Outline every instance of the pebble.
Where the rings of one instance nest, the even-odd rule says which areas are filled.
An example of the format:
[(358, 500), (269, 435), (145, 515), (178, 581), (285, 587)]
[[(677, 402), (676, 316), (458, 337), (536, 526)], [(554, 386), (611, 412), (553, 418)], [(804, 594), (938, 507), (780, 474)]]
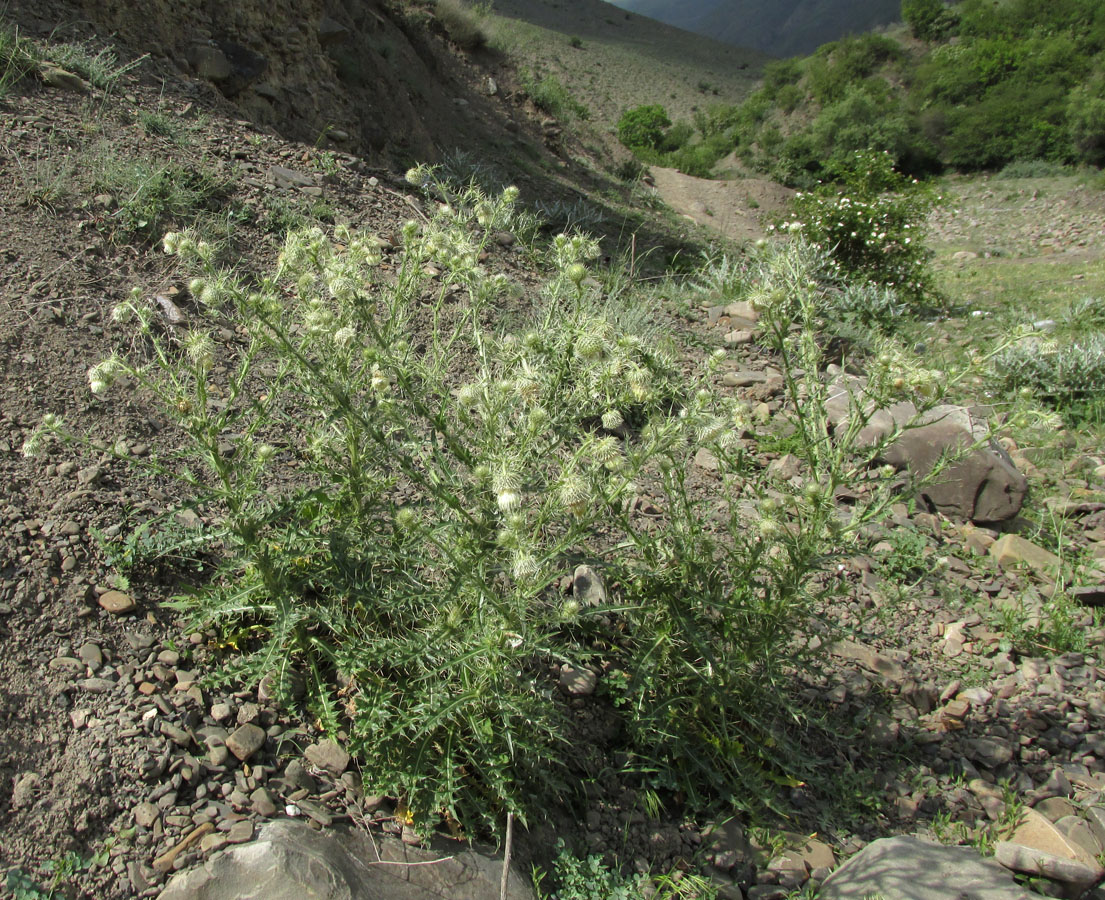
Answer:
[(110, 590), (99, 597), (98, 602), (101, 607), (108, 612), (117, 615), (122, 615), (133, 611), (136, 607), (136, 601), (128, 595), (120, 591), (114, 590)]
[(265, 732), (258, 726), (251, 724), (243, 724), (226, 739), (226, 746), (235, 757), (241, 761), (246, 761), (262, 747), (266, 737)]

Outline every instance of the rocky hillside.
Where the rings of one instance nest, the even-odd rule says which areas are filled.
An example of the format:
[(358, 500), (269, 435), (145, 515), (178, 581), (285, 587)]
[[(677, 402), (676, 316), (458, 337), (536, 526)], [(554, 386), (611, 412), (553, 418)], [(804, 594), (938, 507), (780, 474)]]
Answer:
[(318, 0), (231, 3), (203, 0), (181, 3), (146, 0), (123, 4), (102, 0), (75, 2), (18, 0), (8, 6), (30, 35), (82, 36), (81, 23), (91, 24), (99, 35), (114, 34), (128, 50), (168, 61), (180, 75), (210, 86), (242, 117), (297, 140), (403, 164), (419, 159), (435, 159), (442, 150), (460, 147), (476, 152), (493, 145), (513, 147), (520, 114), (501, 94), (487, 91), (487, 78), (499, 74), (494, 59), (485, 57), (478, 68), (461, 52), (452, 52), (428, 5), (387, 3), (377, 0), (342, 6)]
[(690, 2), (672, 2), (668, 0), (614, 0), (618, 5), (635, 12), (733, 45), (753, 48), (779, 58), (810, 53), (820, 45), (851, 34), (858, 34), (900, 19), (900, 3), (896, 0), (870, 0), (861, 4), (848, 0), (785, 0), (781, 2), (765, 2), (761, 0), (694, 0)]
[[(441, 355), (441, 409), (467, 396), (477, 355), (425, 337), (474, 302), (451, 270), (488, 276), (486, 353), (527, 362), (494, 384), (528, 399), (539, 389), (524, 351), (574, 366), (628, 350), (659, 359), (679, 385), (702, 371), (701, 393), (728, 416), (705, 418), (671, 453), (691, 515), (677, 520), (658, 468), (599, 510), (597, 551), (613, 568), (612, 536), (623, 514), (643, 544), (672, 523), (692, 530), (661, 547), (636, 580), (554, 555), (555, 575), (519, 607), (556, 610), (549, 641), (582, 640), (568, 657), (538, 646), (499, 681), (556, 706), (568, 730), (555, 746), (561, 793), (515, 827), (510, 900), (620, 896), (689, 900), (926, 900), (984, 884), (993, 900), (1027, 900), (1030, 890), (1101, 900), (1105, 841), (1105, 468), (1099, 420), (1018, 419), (1022, 400), (971, 381), (888, 462), (825, 491), (801, 437), (810, 398), (832, 386), (825, 410), (838, 436), (866, 402), (862, 354), (841, 369), (837, 334), (825, 366), (787, 367), (781, 352), (791, 321), (776, 333), (760, 311), (800, 260), (756, 221), (755, 209), (783, 207), (787, 192), (761, 184), (657, 178), (687, 216), (750, 242), (743, 250), (713, 233), (708, 261), (645, 183), (621, 186), (578, 159), (571, 138), (512, 89), (509, 65), (462, 55), (416, 8), (365, 4), (363, 19), (311, 4), (162, 7), (150, 1), (148, 22), (129, 21), (113, 4), (25, 3), (8, 9), (47, 61), (0, 93), (0, 253), (0, 479), (0, 864), (5, 899), (230, 898), (245, 894), (495, 900), (503, 857), (458, 843), (450, 816), (424, 848), (408, 798), (362, 777), (376, 745), (357, 734), (367, 715), (401, 730), (419, 711), (384, 717), (363, 700), (373, 678), (428, 661), (448, 690), (472, 671), (438, 664), (453, 645), (416, 621), (427, 651), (383, 658), (357, 676), (303, 660), (340, 623), (314, 619), (260, 679), (241, 681), (233, 669), (272, 632), (265, 608), (231, 624), (192, 624), (171, 601), (206, 583), (217, 559), (231, 550), (225, 509), (183, 486), (183, 425), (196, 410), (233, 411), (234, 375), (255, 332), (219, 291), (238, 278), (251, 305), (291, 229), (317, 226), (338, 260), (354, 246), (370, 266), (374, 302), (407, 277), (419, 287), (408, 310), (413, 340), (372, 347), (377, 354)], [(1022, 326), (1059, 341), (1103, 324), (1105, 206), (1069, 174), (1058, 180), (956, 180), (930, 223), (948, 308), (903, 332), (930, 381)], [(668, 687), (659, 676), (640, 690), (632, 680), (654, 657), (646, 640), (632, 670), (621, 666), (639, 632), (625, 618), (659, 603), (621, 602), (624, 591), (653, 589), (728, 644), (753, 634), (789, 654), (757, 704), (740, 707), (694, 650), (663, 672), (704, 687), (687, 714), (656, 716), (651, 734), (692, 771), (710, 752), (736, 776), (694, 798), (657, 777), (631, 730), (631, 711)], [(814, 509), (830, 534), (848, 525), (882, 487), (901, 492), (815, 575), (816, 606), (807, 622), (760, 605), (746, 621), (779, 627), (741, 629), (700, 596), (719, 587), (695, 533), (749, 540), (753, 576), (786, 591), (793, 518)], [(538, 228), (531, 203), (506, 227), (484, 228), (488, 204), (452, 202), (422, 169), (407, 180), (395, 164), (423, 150), (430, 159), (456, 142), (472, 149), (461, 174), (500, 173), (522, 183), (521, 204), (567, 191), (609, 220), (601, 254), (556, 269), (563, 219)], [(331, 394), (307, 416), (298, 404), (263, 434), (228, 425), (208, 445), (214, 465), (267, 465), (273, 493), (312, 484), (314, 446), (292, 440), (300, 424), (336, 424)], [(342, 28), (358, 40), (385, 35), (416, 74), (371, 70), (398, 94), (345, 94), (338, 53)], [(103, 367), (113, 356), (152, 359), (155, 346), (212, 378), (202, 405)], [(325, 542), (307, 528), (267, 547), (301, 583), (292, 612), (320, 603)], [(599, 417), (572, 420), (564, 442), (596, 438), (599, 484), (617, 483), (620, 446), (640, 447), (633, 425), (601, 408)], [(645, 339), (560, 343), (556, 329), (518, 329), (525, 317), (582, 311), (592, 322), (612, 308)], [(509, 560), (496, 515), (517, 513), (533, 471), (523, 479), (471, 490), (491, 524), (489, 539), (457, 549)], [(987, 416), (1000, 430), (918, 494), (901, 473), (963, 440)], [(296, 295), (323, 282), (283, 281), (274, 295), (295, 329), (347, 350), (359, 334), (299, 314)], [(163, 235), (190, 225), (224, 269), (213, 280), (164, 250)], [(409, 494), (385, 494), (380, 543), (418, 533), (421, 507)], [(601, 401), (561, 379), (527, 423)], [(511, 622), (475, 636), (474, 652), (507, 653), (531, 636)], [(352, 549), (345, 569), (371, 583), (355, 602), (391, 605)], [(434, 464), (437, 432), (414, 434), (413, 472)], [(429, 573), (450, 555), (407, 551), (401, 572)], [(486, 718), (462, 732), (464, 748), (500, 738)], [(58, 414), (75, 442), (40, 441), (42, 424)], [(796, 291), (836, 298), (840, 284), (799, 278)], [(256, 406), (282, 385), (265, 357)], [(313, 703), (308, 677), (332, 679), (331, 705)], [(458, 589), (449, 579), (410, 579), (415, 594)], [(373, 374), (369, 387), (383, 398), (410, 385)], [(312, 490), (292, 511), (309, 517), (327, 492)], [(447, 636), (472, 625), (443, 604)], [(665, 427), (682, 428), (667, 395), (659, 396)], [(496, 587), (528, 570), (488, 568)], [(358, 403), (382, 417), (388, 405), (361, 392)], [(537, 889), (528, 882), (531, 861), (551, 874)], [(664, 568), (671, 553), (689, 554), (683, 570)], [(460, 468), (431, 470), (436, 490)], [(346, 295), (345, 271), (324, 289)], [(591, 515), (576, 492), (568, 513)], [(499, 444), (529, 431), (496, 430)], [(508, 753), (487, 761), (510, 773)], [(448, 215), (461, 226), (431, 232)], [(458, 767), (465, 783), (484, 773)]]

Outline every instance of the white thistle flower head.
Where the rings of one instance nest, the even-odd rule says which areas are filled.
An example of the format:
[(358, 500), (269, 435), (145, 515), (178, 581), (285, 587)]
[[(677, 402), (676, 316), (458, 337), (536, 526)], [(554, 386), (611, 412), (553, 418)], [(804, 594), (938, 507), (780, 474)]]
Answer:
[(88, 374), (90, 389), (93, 394), (102, 394), (113, 385), (122, 366), (118, 358), (112, 356), (89, 369)]
[(198, 370), (206, 371), (210, 369), (214, 361), (214, 343), (209, 333), (197, 330), (191, 330), (185, 340), (185, 351), (193, 364)]
[(199, 298), (207, 286), (207, 281), (199, 276), (190, 280), (188, 287), (189, 294), (195, 298)]
[(495, 475), (492, 481), (492, 488), (497, 494), (505, 492), (517, 492), (521, 489), (522, 481), (517, 472), (510, 468), (502, 467)]
[(198, 297), (201, 303), (210, 308), (217, 308), (222, 305), (225, 294), (225, 289), (223, 285), (216, 281), (212, 281), (205, 284)]
[(491, 471), (489, 466), (485, 464), (479, 464), (473, 468), (472, 473), (473, 477), (477, 483), (486, 483), (491, 477)]
[(515, 579), (522, 580), (528, 579), (537, 575), (539, 571), (539, 565), (532, 553), (524, 552), (519, 552), (514, 559), (512, 567), (512, 573)]
[(549, 412), (542, 406), (535, 406), (529, 412), (527, 422), (529, 429), (535, 433), (539, 432), (547, 426), (550, 420)]
[(575, 341), (574, 350), (575, 355), (581, 359), (586, 360), (594, 360), (600, 358), (603, 353), (603, 340), (599, 335), (592, 333), (586, 333), (579, 336)]
[(581, 507), (585, 506), (590, 498), (590, 493), (586, 481), (576, 472), (571, 472), (563, 477), (558, 489), (558, 497), (561, 503), (568, 509), (575, 512)]
[(481, 396), (481, 390), (479, 385), (474, 383), (466, 383), (459, 388), (457, 392), (457, 401), (462, 407), (469, 408), (475, 407), (480, 402)]
[(591, 455), (597, 462), (607, 465), (614, 462), (620, 458), (620, 451), (618, 440), (612, 436), (605, 436), (595, 441), (591, 449)]
[(403, 506), (396, 511), (395, 518), (396, 525), (400, 530), (407, 531), (411, 530), (417, 524), (417, 515), (414, 510), (409, 506)]
[(520, 507), (522, 500), (521, 495), (517, 490), (506, 489), (498, 492), (496, 498), (497, 505), (502, 513), (508, 514), (516, 510)]
[(370, 383), (372, 390), (379, 394), (385, 392), (390, 385), (389, 379), (383, 372), (378, 364), (373, 364), (371, 372), (371, 378)]
[(164, 235), (162, 243), (163, 250), (166, 254), (175, 255), (178, 250), (180, 237), (179, 233), (170, 231)]
[(413, 242), (418, 235), (420, 230), (419, 224), (413, 220), (409, 220), (402, 226), (402, 234), (404, 241), (408, 243)]
[(515, 203), (518, 199), (521, 192), (517, 186), (511, 185), (503, 189), (501, 197), (504, 203), (509, 204)]
[(268, 462), (275, 454), (276, 450), (271, 444), (263, 443), (256, 448), (256, 458), (259, 463), (264, 464)]
[(340, 349), (346, 349), (352, 345), (356, 338), (356, 329), (351, 326), (345, 326), (334, 332), (334, 344)]
[(622, 414), (616, 409), (611, 409), (603, 413), (601, 420), (603, 429), (610, 431), (615, 431), (619, 429), (624, 422)]
[(45, 441), (43, 430), (37, 429), (23, 442), (21, 449), (22, 456), (26, 458), (32, 458), (38, 456), (42, 451)]
[(128, 301), (117, 305), (112, 309), (111, 320), (116, 323), (121, 324), (127, 323), (133, 318), (134, 312), (133, 306)]
[(407, 170), (405, 174), (405, 179), (408, 184), (417, 187), (422, 187), (429, 179), (430, 169), (426, 166), (421, 164)]
[(773, 518), (761, 518), (757, 524), (757, 528), (761, 536), (766, 539), (774, 538), (779, 535), (781, 531), (781, 527), (777, 520)]

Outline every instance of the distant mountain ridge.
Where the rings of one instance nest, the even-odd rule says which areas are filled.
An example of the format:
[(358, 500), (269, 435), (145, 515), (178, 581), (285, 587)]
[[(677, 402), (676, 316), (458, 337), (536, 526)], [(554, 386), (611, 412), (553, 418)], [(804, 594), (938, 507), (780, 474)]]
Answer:
[(785, 57), (812, 52), (818, 46), (848, 34), (865, 32), (879, 26), (900, 20), (900, 0), (732, 0), (611, 0), (619, 7), (734, 45), (754, 48), (775, 56)]

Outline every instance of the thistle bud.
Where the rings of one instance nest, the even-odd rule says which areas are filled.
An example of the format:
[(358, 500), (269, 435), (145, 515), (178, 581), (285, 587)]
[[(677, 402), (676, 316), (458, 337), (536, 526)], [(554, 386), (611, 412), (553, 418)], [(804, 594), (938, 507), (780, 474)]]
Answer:
[(580, 263), (574, 263), (567, 268), (565, 273), (571, 282), (575, 284), (578, 289), (587, 275), (586, 267)]

